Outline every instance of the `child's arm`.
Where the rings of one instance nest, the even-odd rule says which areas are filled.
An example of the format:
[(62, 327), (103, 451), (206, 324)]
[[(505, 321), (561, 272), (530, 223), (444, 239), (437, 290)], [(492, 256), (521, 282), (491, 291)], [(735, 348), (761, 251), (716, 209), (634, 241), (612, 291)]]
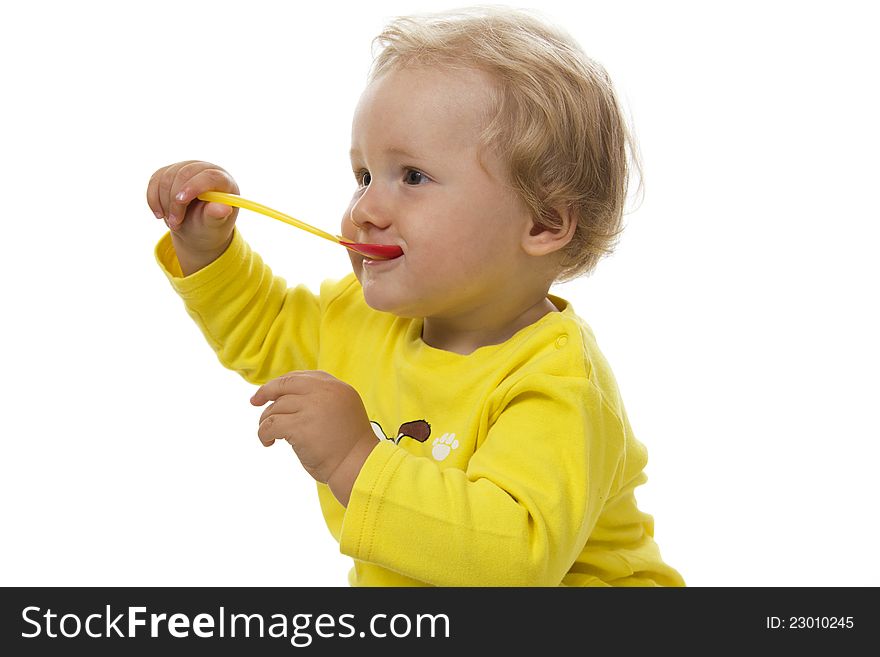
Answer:
[(315, 368), (320, 300), (304, 286), (288, 289), (284, 280), (276, 276), (249, 247), (235, 229), (236, 211), (226, 205), (199, 201), (195, 197), (204, 191), (216, 190), (238, 193), (238, 186), (227, 172), (207, 162), (187, 161), (159, 169), (150, 180), (147, 192), (148, 203), (155, 214), (164, 218), (171, 231), (162, 238), (156, 248), (156, 257), (173, 287), (183, 300), (187, 310), (224, 366), (237, 372), (250, 382), (260, 383), (292, 369), (310, 369)]
[[(626, 452), (627, 428), (586, 378), (532, 375), (522, 380), (464, 471), (454, 468), (440, 468), (429, 459), (413, 456), (391, 441), (381, 441), (372, 451), (355, 481), (342, 525), (339, 548), (345, 554), (430, 584), (445, 586), (558, 586), (580, 553), (609, 499), (627, 509), (632, 486), (639, 482), (643, 454)], [(648, 527), (635, 517), (629, 530), (633, 546), (649, 539)]]

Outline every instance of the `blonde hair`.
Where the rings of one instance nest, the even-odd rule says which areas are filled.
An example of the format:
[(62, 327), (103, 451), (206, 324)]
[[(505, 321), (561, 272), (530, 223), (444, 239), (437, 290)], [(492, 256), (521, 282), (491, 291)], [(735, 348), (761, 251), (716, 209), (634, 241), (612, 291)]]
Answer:
[(567, 33), (522, 10), (482, 6), (446, 12), (397, 17), (373, 40), (377, 49), (370, 75), (372, 81), (388, 71), (412, 65), (478, 68), (497, 80), (496, 107), (482, 138), (482, 145), (494, 149), (507, 164), (511, 185), (533, 214), (536, 227), (553, 229), (561, 226), (557, 208), (569, 208), (578, 221), (574, 236), (565, 249), (557, 280), (564, 281), (592, 271), (600, 259), (612, 251), (621, 231), (630, 173), (640, 169), (637, 152), (621, 112), (611, 80), (603, 67), (588, 57)]

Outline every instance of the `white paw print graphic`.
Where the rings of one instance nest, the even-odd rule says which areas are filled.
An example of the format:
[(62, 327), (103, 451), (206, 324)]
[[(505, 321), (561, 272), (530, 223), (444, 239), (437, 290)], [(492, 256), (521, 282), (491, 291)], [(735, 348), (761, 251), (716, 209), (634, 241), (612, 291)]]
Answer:
[(456, 439), (456, 433), (444, 433), (441, 437), (435, 438), (433, 442), (432, 453), (433, 458), (437, 461), (442, 461), (446, 459), (452, 451), (459, 447), (459, 443)]

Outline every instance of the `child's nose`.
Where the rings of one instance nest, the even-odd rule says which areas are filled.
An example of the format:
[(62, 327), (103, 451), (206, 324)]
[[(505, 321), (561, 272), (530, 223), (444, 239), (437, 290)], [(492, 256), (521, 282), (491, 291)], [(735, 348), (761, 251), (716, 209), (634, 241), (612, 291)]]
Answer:
[(381, 229), (387, 228), (391, 222), (391, 212), (378, 189), (378, 184), (374, 183), (367, 187), (351, 208), (350, 217), (352, 223), (359, 229), (368, 230), (370, 226)]

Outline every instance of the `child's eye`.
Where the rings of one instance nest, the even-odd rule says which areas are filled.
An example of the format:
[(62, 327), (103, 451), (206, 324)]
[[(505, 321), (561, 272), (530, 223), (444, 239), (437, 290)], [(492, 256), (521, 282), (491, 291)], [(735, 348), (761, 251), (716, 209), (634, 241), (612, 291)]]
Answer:
[(409, 185), (419, 185), (424, 183), (430, 180), (424, 174), (419, 171), (412, 169), (407, 169), (404, 179), (405, 183)]
[(369, 186), (371, 179), (371, 175), (368, 171), (364, 170), (355, 171), (355, 177), (357, 182), (359, 186), (364, 187)]

